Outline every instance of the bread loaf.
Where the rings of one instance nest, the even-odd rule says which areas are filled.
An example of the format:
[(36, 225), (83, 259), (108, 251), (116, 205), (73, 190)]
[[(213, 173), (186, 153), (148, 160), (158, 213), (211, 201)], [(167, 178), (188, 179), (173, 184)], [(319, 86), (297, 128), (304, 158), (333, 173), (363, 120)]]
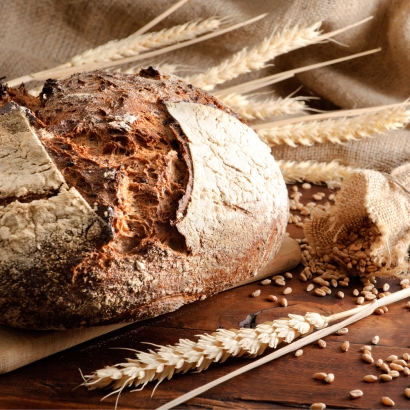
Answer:
[(23, 89), (1, 88), (0, 136), (0, 323), (22, 328), (43, 329), (61, 329), (143, 319), (172, 311), (187, 303), (210, 296), (254, 275), (280, 248), (287, 221), (287, 193), (280, 172), (268, 148), (238, 116), (214, 97), (177, 78), (150, 67), (135, 75), (99, 71), (74, 75), (67, 80), (47, 81), (38, 99), (28, 96)]

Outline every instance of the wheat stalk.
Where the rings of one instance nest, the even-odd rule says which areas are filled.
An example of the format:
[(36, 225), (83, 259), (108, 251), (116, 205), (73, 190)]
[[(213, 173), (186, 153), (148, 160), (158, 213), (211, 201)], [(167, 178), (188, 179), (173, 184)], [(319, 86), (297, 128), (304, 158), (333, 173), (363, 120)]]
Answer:
[(321, 184), (326, 183), (329, 188), (333, 188), (340, 187), (344, 179), (359, 169), (349, 166), (344, 166), (335, 161), (327, 163), (323, 163), (311, 161), (306, 161), (298, 162), (294, 161), (276, 160), (278, 165), (286, 183), (291, 184), (304, 181), (316, 184)]
[(189, 82), (205, 90), (212, 90), (217, 85), (234, 78), (241, 74), (249, 72), (253, 70), (259, 70), (265, 67), (266, 62), (273, 59), (277, 56), (288, 52), (298, 48), (304, 47), (310, 44), (314, 44), (320, 36), (320, 32), (321, 21), (309, 26), (303, 25), (285, 29), (281, 32), (276, 32), (251, 49), (245, 48), (232, 56), (218, 65), (210, 68), (204, 72), (184, 78)]
[(305, 101), (309, 99), (309, 97), (303, 97), (271, 98), (261, 101), (256, 100), (239, 94), (230, 94), (221, 98), (220, 98), (225, 104), (232, 108), (245, 119), (250, 121), (258, 119), (262, 120), (268, 118), (276, 116), (290, 115), (299, 114), (307, 110), (313, 110), (307, 106), (306, 107)]
[(193, 21), (156, 32), (139, 35), (133, 34), (126, 38), (121, 40), (114, 40), (107, 43), (96, 48), (90, 49), (80, 54), (75, 56), (67, 63), (58, 67), (68, 67), (79, 66), (91, 63), (96, 63), (119, 60), (128, 57), (134, 56), (146, 51), (163, 47), (174, 44), (178, 42), (190, 40), (208, 32), (218, 29), (222, 23), (222, 19), (216, 18), (210, 18), (203, 20), (197, 20)]
[[(404, 128), (410, 120), (410, 111), (403, 106), (390, 108), (384, 109), (374, 113), (364, 113), (352, 118), (344, 117), (335, 120), (329, 119), (322, 121), (318, 121), (304, 122), (303, 117), (299, 118), (299, 122), (275, 127), (273, 122), (273, 128), (264, 129), (260, 129), (256, 132), (262, 140), (271, 146), (285, 144), (295, 147), (299, 144), (300, 145), (310, 146), (316, 143), (332, 142), (340, 144), (348, 141), (369, 138), (387, 131), (396, 130)], [(263, 127), (263, 124), (258, 126)]]
[(321, 329), (327, 326), (331, 317), (326, 317), (316, 313), (308, 313), (304, 316), (289, 314), (289, 317), (257, 325), (254, 329), (247, 328), (235, 329), (219, 329), (211, 334), (200, 335), (198, 341), (194, 342), (190, 340), (182, 339), (174, 346), (160, 346), (156, 351), (136, 352), (137, 359), (126, 359), (127, 363), (121, 363), (98, 370), (91, 375), (85, 376), (82, 384), (91, 390), (111, 386), (114, 391), (110, 394), (120, 393), (125, 387), (140, 386), (144, 387), (148, 382), (155, 381), (159, 383), (165, 379), (170, 379), (175, 373), (184, 373), (190, 370), (202, 371), (207, 369), (212, 362), (223, 362), (231, 356), (238, 357), (245, 356), (254, 357), (262, 354), (267, 347), (275, 348), (282, 342), (290, 343), (297, 338), (308, 334), (317, 329)]

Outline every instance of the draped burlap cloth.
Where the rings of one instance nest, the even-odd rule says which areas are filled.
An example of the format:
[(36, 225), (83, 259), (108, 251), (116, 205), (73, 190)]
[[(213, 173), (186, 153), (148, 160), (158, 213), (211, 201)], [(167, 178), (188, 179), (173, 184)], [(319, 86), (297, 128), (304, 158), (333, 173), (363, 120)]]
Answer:
[[(336, 36), (338, 43), (329, 42), (294, 51), (275, 60), (274, 66), (259, 72), (241, 76), (224, 86), (244, 81), (251, 78), (331, 59), (382, 46), (380, 53), (355, 60), (299, 74), (297, 78), (276, 86), (277, 93), (285, 95), (295, 90), (299, 84), (306, 85), (301, 94), (313, 93), (341, 108), (363, 107), (405, 101), (410, 95), (410, 0), (400, 0), (191, 0), (152, 29), (157, 30), (186, 22), (199, 17), (228, 16), (238, 22), (262, 13), (268, 13), (267, 17), (256, 23), (214, 39), (166, 55), (156, 60), (189, 65), (195, 71), (215, 64), (244, 47), (255, 44), (274, 30), (302, 22), (309, 23), (323, 21), (323, 31), (335, 30), (372, 15), (374, 20)], [(0, 5), (0, 75), (10, 79), (56, 66), (69, 60), (72, 56), (113, 39), (120, 39), (129, 35), (171, 6), (176, 0), (1, 0)], [(324, 162), (337, 159), (342, 163), (367, 168), (388, 171), (410, 159), (410, 144), (407, 131), (397, 131), (370, 139), (338, 145), (328, 143), (306, 147), (293, 148), (286, 145), (275, 147), (273, 151), (276, 159), (313, 160)]]
[[(254, 45), (274, 30), (301, 23), (323, 22), (323, 30), (327, 32), (343, 27), (370, 16), (374, 16), (374, 20), (334, 37), (338, 41), (309, 46), (277, 58), (270, 67), (260, 72), (240, 76), (223, 87), (265, 75), (340, 57), (382, 46), (382, 51), (377, 54), (300, 74), (296, 78), (277, 85), (274, 90), (278, 95), (286, 96), (303, 84), (302, 94), (319, 96), (324, 105), (329, 104), (342, 108), (355, 108), (401, 102), (410, 97), (410, 0), (191, 0), (151, 30), (157, 30), (186, 22), (199, 17), (226, 16), (238, 22), (265, 12), (268, 16), (254, 24), (211, 40), (164, 56), (156, 60), (176, 64), (188, 65), (194, 72), (216, 64), (244, 47)], [(174, 4), (175, 0), (1, 0), (0, 5), (0, 75), (10, 79), (65, 63), (72, 56), (111, 40), (126, 37)], [(277, 159), (328, 161), (336, 159), (343, 164), (372, 170), (356, 174), (343, 188), (332, 214), (323, 218), (332, 218), (333, 230), (358, 218), (370, 216), (382, 232), (384, 242), (373, 252), (392, 255), (391, 266), (400, 271), (406, 258), (410, 224), (409, 194), (403, 187), (410, 188), (409, 178), (405, 167), (395, 172), (395, 181), (376, 171), (388, 172), (410, 160), (410, 139), (408, 130), (387, 133), (371, 139), (350, 142), (340, 145), (329, 143), (294, 148), (284, 145), (275, 147), (272, 152)]]

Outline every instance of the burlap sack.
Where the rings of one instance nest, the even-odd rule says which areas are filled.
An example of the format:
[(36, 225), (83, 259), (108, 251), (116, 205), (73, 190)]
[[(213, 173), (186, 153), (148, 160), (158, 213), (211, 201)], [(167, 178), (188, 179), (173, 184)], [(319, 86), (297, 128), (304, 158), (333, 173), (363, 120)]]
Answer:
[(361, 274), (355, 266), (349, 268), (341, 259), (339, 250), (333, 250), (336, 242), (340, 236), (351, 231), (354, 227), (359, 228), (368, 223), (374, 224), (380, 233), (379, 239), (374, 242), (370, 248), (370, 260), (379, 264), (376, 275), (387, 275), (407, 273), (409, 266), (410, 226), (410, 163), (397, 168), (390, 175), (371, 170), (358, 171), (344, 181), (341, 190), (337, 193), (335, 205), (328, 212), (314, 209), (311, 213), (311, 220), (305, 220), (304, 227), (307, 239), (317, 255), (321, 257), (327, 254), (335, 261), (351, 274)]

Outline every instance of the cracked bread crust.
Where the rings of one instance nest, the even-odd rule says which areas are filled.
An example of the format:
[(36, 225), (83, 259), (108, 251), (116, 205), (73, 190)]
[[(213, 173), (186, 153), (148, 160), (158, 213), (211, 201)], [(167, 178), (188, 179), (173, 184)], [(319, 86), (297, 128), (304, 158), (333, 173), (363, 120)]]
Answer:
[[(279, 249), (286, 226), (287, 198), (284, 182), (269, 150), (235, 114), (215, 98), (175, 77), (150, 68), (135, 76), (100, 71), (75, 75), (66, 80), (47, 81), (38, 101), (26, 103), (37, 118), (34, 133), (22, 110), (0, 116), (0, 126), (5, 130), (6, 117), (23, 120), (28, 141), (47, 156), (39, 161), (28, 161), (36, 169), (32, 172), (14, 164), (7, 171), (21, 186), (8, 182), (15, 192), (5, 191), (0, 203), (0, 250), (12, 245), (16, 232), (22, 236), (21, 224), (13, 223), (12, 216), (24, 214), (27, 227), (35, 220), (32, 231), (43, 235), (40, 243), (34, 234), (32, 256), (27, 248), (6, 263), (0, 257), (0, 322), (17, 327), (39, 329), (60, 329), (139, 320), (175, 310), (184, 304), (215, 294), (256, 273)], [(50, 218), (62, 212), (59, 229), (43, 216), (46, 208)], [(6, 211), (10, 218), (8, 226), (16, 230), (12, 235), (3, 235)], [(38, 179), (37, 184), (30, 182), (29, 174)], [(0, 137), (17, 130), (0, 131)], [(0, 157), (6, 146), (0, 140)], [(69, 234), (77, 231), (77, 243)], [(15, 255), (10, 249), (4, 255)]]

